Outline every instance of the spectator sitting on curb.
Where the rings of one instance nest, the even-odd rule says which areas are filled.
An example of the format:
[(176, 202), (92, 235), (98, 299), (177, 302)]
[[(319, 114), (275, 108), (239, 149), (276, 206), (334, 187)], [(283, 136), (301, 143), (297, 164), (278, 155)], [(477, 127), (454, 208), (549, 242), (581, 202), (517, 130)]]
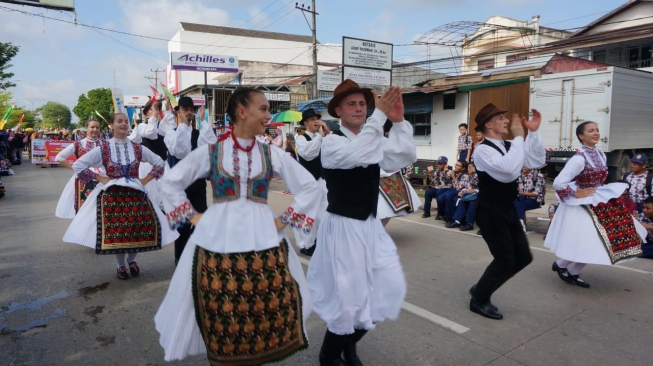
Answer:
[[(452, 189), (451, 175), (449, 173), (450, 168), (448, 165), (448, 158), (445, 156), (440, 156), (437, 160), (437, 169), (428, 172), (430, 183), (430, 188), (427, 189), (425, 193), (425, 201), (423, 207), (423, 213), (422, 218), (427, 218), (431, 216), (430, 212), (431, 204), (433, 197), (437, 200), (439, 196), (447, 191)], [(444, 213), (444, 207), (438, 207), (436, 220), (441, 220)]]
[(653, 183), (653, 173), (649, 173), (647, 169), (648, 165), (648, 157), (644, 154), (636, 154), (631, 159), (631, 172), (625, 174), (622, 179), (629, 184), (629, 196), (637, 205), (638, 211), (641, 213), (643, 201), (650, 196)]
[(639, 257), (644, 258), (653, 259), (653, 197), (649, 197), (645, 199), (642, 205), (642, 212), (639, 217), (640, 223), (647, 229), (647, 233), (646, 242), (642, 244), (642, 255)]

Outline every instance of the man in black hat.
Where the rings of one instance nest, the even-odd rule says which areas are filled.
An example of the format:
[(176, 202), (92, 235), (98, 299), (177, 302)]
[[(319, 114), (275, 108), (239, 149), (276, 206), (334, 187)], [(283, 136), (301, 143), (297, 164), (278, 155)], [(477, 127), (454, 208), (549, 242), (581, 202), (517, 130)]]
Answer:
[[(518, 186), (517, 181), (523, 167), (535, 169), (545, 163), (545, 151), (538, 131), (541, 121), (541, 114), (536, 110), (532, 110), (533, 118), (528, 121), (514, 113), (512, 123), (504, 117), (505, 111), (490, 103), (481, 109), (476, 116), (476, 130), (484, 132), (485, 138), (474, 151), (474, 160), (479, 180), (479, 191), (476, 203), (476, 221), (494, 259), (476, 284), (470, 290), (471, 297), (470, 310), (488, 318), (498, 320), (504, 317), (490, 301), (491, 295), (512, 277), (532, 262), (531, 252), (516, 209), (513, 204), (518, 195)], [(502, 140), (508, 133), (508, 125), (514, 137), (512, 141)], [(524, 126), (529, 129), (526, 137)]]
[[(299, 124), (306, 127), (306, 132), (296, 137), (296, 143), (298, 158), (301, 165), (313, 175), (323, 189), (323, 195), (319, 212), (323, 214), (326, 209), (327, 199), (326, 184), (322, 176), (321, 153), (321, 148), (322, 140), (330, 131), (325, 122), (321, 120), (321, 115), (316, 113), (314, 109), (310, 108), (302, 113), (302, 119)], [(306, 243), (301, 239), (297, 242), (301, 253), (308, 256), (312, 256), (315, 249), (316, 241)], [(312, 232), (317, 233), (317, 228)]]
[[(202, 121), (204, 114), (204, 106), (200, 107), (198, 119), (195, 115), (195, 106), (191, 97), (181, 97), (178, 102), (178, 106), (175, 107), (180, 123), (174, 130), (168, 132), (165, 137), (165, 141), (169, 154), (168, 162), (171, 168), (179, 161), (185, 157), (193, 150), (199, 147), (217, 142), (217, 138), (208, 121)], [(206, 191), (206, 181), (203, 179), (199, 179), (189, 186), (185, 191), (188, 198), (195, 210), (201, 213), (205, 212), (207, 208)], [(175, 242), (175, 264), (177, 263), (194, 229), (189, 223), (178, 227), (179, 237)]]

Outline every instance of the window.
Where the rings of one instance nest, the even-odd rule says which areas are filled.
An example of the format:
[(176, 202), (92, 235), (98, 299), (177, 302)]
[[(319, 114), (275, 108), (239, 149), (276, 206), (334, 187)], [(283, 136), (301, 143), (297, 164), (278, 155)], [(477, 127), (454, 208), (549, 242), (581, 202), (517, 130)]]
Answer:
[(451, 110), (455, 109), (456, 96), (456, 92), (451, 94), (444, 94), (443, 103), (443, 109), (446, 110)]
[(478, 71), (481, 71), (494, 68), (494, 59), (487, 59), (483, 60), (479, 60), (477, 66), (478, 67)]
[(509, 65), (519, 61), (522, 61), (527, 60), (527, 57), (525, 56), (512, 55), (508, 55), (506, 58), (506, 65)]
[(430, 140), (431, 130), (431, 113), (426, 113), (424, 114), (406, 114), (405, 119), (413, 126), (415, 139), (426, 140)]
[(628, 67), (630, 68), (651, 67), (651, 45), (644, 45), (640, 46), (628, 47)]
[(597, 62), (606, 63), (606, 57), (607, 53), (606, 50), (601, 50), (599, 51), (593, 51), (592, 54), (592, 60)]

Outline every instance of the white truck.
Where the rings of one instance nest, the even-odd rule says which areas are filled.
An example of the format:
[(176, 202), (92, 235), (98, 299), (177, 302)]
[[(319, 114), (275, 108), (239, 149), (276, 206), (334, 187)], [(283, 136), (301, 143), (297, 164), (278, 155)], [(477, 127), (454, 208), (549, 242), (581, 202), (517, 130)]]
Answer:
[(610, 66), (602, 68), (543, 75), (530, 78), (530, 107), (539, 110), (542, 115), (541, 134), (547, 153), (547, 175), (553, 179), (581, 145), (575, 134), (576, 127), (582, 122), (592, 121), (598, 124), (602, 139), (597, 146), (606, 153), (609, 170), (609, 181), (619, 180), (623, 174), (630, 171), (630, 159), (634, 154), (641, 153), (651, 157), (653, 150), (653, 73)]

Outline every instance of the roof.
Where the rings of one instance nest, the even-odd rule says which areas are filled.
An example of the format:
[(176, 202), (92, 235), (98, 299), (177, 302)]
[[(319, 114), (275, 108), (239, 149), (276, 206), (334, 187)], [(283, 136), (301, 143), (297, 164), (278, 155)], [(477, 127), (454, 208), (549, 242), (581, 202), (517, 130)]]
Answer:
[(180, 22), (180, 26), (182, 30), (186, 31), (204, 33), (218, 34), (265, 39), (278, 40), (305, 43), (312, 43), (312, 36), (307, 36), (283, 33), (271, 32), (238, 28), (219, 26), (200, 24), (194, 23)]
[[(598, 42), (602, 44), (606, 44), (613, 40), (618, 40), (622, 38), (628, 38), (637, 37), (635, 38), (648, 37), (653, 31), (653, 24), (641, 24), (641, 25), (593, 34), (589, 34), (575, 35), (569, 38), (562, 40), (549, 43), (542, 47), (537, 49), (536, 53), (550, 52), (562, 49), (568, 49), (572, 47), (577, 48), (590, 44)], [(534, 52), (525, 51), (521, 54), (528, 54)]]
[(606, 20), (614, 16), (619, 14), (628, 9), (642, 2), (649, 1), (651, 0), (630, 0), (594, 21), (590, 23), (584, 28), (580, 30), (573, 34), (570, 38), (573, 38), (579, 36), (596, 27), (600, 25)]

